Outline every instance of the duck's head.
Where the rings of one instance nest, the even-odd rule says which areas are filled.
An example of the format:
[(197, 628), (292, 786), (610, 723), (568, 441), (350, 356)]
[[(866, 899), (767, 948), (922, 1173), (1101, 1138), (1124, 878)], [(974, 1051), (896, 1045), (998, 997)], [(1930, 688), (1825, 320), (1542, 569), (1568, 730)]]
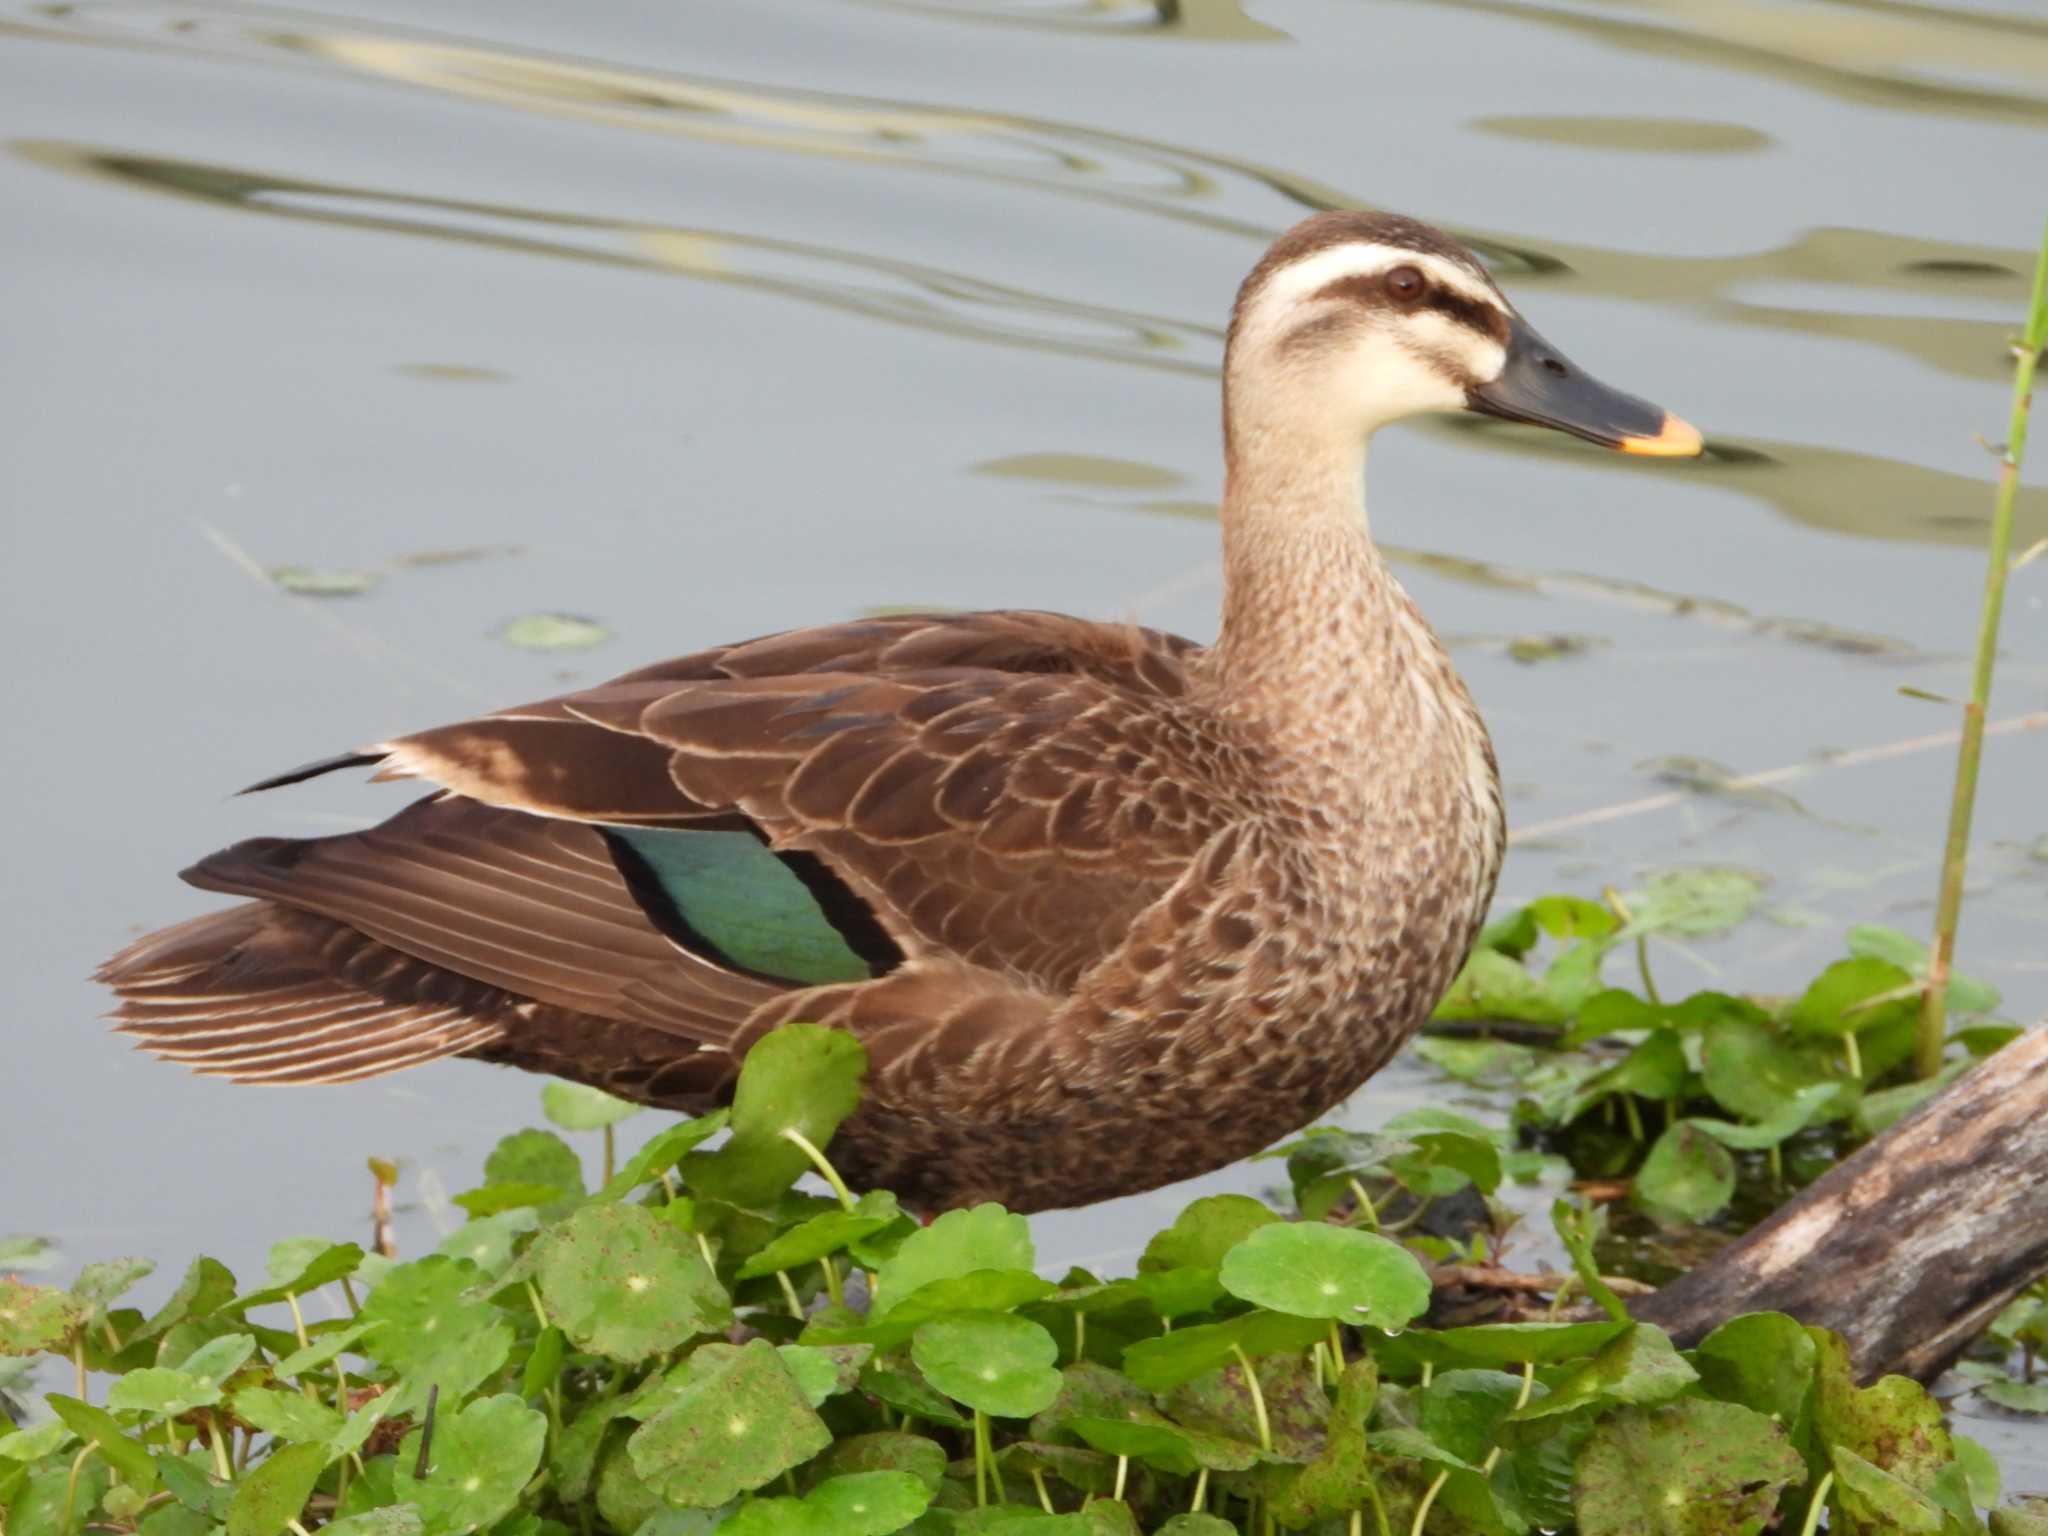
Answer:
[(1275, 433), (1298, 442), (1303, 433), (1360, 443), (1382, 425), (1421, 412), (1466, 410), (1555, 429), (1625, 453), (1690, 457), (1702, 451), (1698, 430), (1661, 408), (1602, 384), (1568, 360), (1521, 317), (1470, 250), (1425, 223), (1381, 212), (1339, 211), (1312, 216), (1277, 240), (1243, 283), (1232, 315), (1226, 357), (1226, 434), (1237, 449), (1252, 435)]

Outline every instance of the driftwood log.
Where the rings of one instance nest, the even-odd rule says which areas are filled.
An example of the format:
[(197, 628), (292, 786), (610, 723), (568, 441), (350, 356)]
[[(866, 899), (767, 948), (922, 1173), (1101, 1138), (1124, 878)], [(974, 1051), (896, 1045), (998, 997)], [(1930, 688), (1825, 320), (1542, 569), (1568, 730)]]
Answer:
[(1928, 1380), (1945, 1368), (2015, 1295), (2048, 1270), (2048, 1026), (2023, 1034), (1829, 1172), (1745, 1236), (1630, 1310), (1691, 1345), (1724, 1319), (1744, 1311), (1776, 1310), (1845, 1335), (1860, 1380), (1894, 1372)]

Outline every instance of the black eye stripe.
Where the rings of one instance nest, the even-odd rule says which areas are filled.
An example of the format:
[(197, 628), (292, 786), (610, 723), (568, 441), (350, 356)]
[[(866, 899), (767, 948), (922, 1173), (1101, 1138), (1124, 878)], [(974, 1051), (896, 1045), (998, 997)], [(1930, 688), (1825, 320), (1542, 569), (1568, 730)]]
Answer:
[(1461, 324), (1504, 345), (1508, 339), (1508, 318), (1495, 306), (1471, 299), (1462, 294), (1441, 288), (1434, 288), (1423, 301), (1426, 306), (1434, 309)]
[[(1435, 310), (1468, 329), (1505, 345), (1508, 339), (1508, 318), (1494, 305), (1470, 298), (1459, 292), (1432, 283), (1417, 305)], [(1355, 274), (1333, 280), (1314, 293), (1312, 302), (1343, 300), (1371, 307), (1398, 310), (1402, 307), (1389, 301), (1381, 275)]]

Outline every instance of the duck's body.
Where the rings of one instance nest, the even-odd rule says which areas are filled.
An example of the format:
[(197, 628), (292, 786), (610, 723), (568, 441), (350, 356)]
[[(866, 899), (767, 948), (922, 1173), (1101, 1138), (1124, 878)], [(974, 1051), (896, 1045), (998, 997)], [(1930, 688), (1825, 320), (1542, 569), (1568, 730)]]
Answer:
[[(847, 1173), (934, 1209), (996, 1198), (1017, 1211), (1088, 1202), (1197, 1174), (1247, 1154), (1330, 1108), (1385, 1062), (1425, 1017), (1460, 965), (1491, 895), (1505, 837), (1498, 783), (1484, 728), (1447, 658), (1373, 549), (1361, 501), (1364, 439), (1380, 420), (1445, 402), (1381, 390), (1368, 410), (1326, 404), (1386, 327), (1357, 289), (1399, 261), (1474, 320), (1463, 394), (1509, 373), (1508, 308), (1471, 257), (1420, 226), (1375, 215), (1325, 215), (1285, 237), (1247, 283), (1234, 316), (1227, 379), (1226, 608), (1216, 645), (1030, 611), (901, 618), (789, 632), (660, 664), (581, 693), (384, 743), (273, 783), (356, 763), (442, 791), (362, 834), (238, 844), (187, 872), (195, 885), (257, 899), (150, 936), (107, 964), (123, 1027), (160, 1054), (242, 1080), (331, 1083), (459, 1053), (579, 1079), (644, 1102), (697, 1111), (727, 1094), (744, 1049), (774, 1024), (802, 1018), (855, 1032), (871, 1056), (867, 1097), (832, 1148)], [(1403, 292), (1390, 311), (1428, 346), (1446, 341)]]

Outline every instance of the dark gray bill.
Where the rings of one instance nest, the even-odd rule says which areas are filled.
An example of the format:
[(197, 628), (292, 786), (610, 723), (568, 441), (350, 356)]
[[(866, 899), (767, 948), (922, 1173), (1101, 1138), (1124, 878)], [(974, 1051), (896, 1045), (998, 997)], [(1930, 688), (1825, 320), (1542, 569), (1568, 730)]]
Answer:
[(1582, 372), (1517, 316), (1511, 323), (1505, 368), (1497, 380), (1469, 389), (1466, 402), (1471, 410), (1509, 420), (1549, 427), (1622, 452), (1655, 456), (1696, 456), (1702, 449), (1701, 435), (1690, 424), (1655, 405), (1606, 386)]

